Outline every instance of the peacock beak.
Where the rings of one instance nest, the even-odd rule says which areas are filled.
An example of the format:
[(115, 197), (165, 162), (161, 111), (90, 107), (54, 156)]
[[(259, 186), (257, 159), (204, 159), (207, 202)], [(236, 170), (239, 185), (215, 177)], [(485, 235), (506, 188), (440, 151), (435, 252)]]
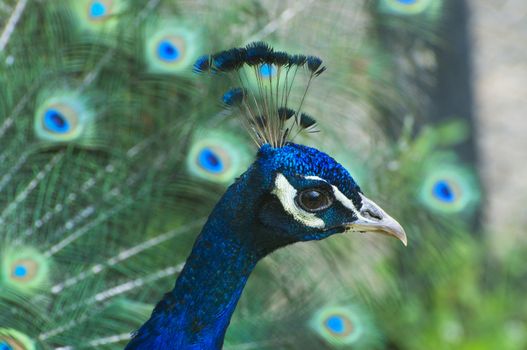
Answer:
[(381, 208), (375, 203), (360, 193), (362, 200), (362, 206), (359, 211), (360, 217), (352, 223), (349, 224), (348, 229), (353, 231), (366, 232), (380, 233), (392, 236), (398, 239), (407, 247), (407, 239), (406, 234), (403, 228), (395, 219), (390, 216)]

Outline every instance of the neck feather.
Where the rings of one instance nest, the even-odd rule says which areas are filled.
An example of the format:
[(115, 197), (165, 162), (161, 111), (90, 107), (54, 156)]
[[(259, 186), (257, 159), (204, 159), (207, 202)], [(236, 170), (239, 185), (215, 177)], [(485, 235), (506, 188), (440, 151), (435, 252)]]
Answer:
[(255, 210), (246, 204), (239, 203), (240, 193), (235, 189), (241, 185), (239, 183), (232, 186), (218, 203), (197, 239), (183, 270), (177, 279), (175, 287), (156, 307), (151, 317), (139, 330), (126, 349), (221, 349), (225, 333), (235, 308), (248, 278), (258, 260), (265, 255), (254, 248), (254, 244), (246, 238), (254, 221), (251, 215)]

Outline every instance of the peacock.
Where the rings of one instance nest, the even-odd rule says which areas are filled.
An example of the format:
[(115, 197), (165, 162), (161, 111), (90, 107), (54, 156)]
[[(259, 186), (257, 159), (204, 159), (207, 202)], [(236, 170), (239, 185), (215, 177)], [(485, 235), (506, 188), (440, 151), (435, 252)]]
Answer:
[[(199, 58), (195, 65), (197, 72), (209, 70), (217, 74), (231, 72), (242, 82), (252, 80), (244, 69), (253, 70), (258, 92), (251, 93), (248, 85), (232, 88), (225, 93), (222, 99), (227, 106), (236, 106), (243, 115), (243, 122), (259, 149), (256, 161), (227, 190), (213, 210), (196, 241), (172, 292), (168, 293), (156, 307), (151, 317), (137, 332), (127, 349), (220, 349), (223, 345), (225, 333), (244, 286), (257, 262), (277, 249), (299, 241), (320, 240), (335, 234), (350, 231), (362, 232), (373, 231), (395, 236), (406, 245), (406, 235), (400, 224), (383, 211), (377, 204), (365, 197), (349, 173), (332, 158), (316, 149), (293, 143), (293, 139), (300, 131), (314, 128), (317, 120), (301, 112), (304, 99), (313, 80), (325, 71), (321, 58), (300, 54), (292, 55), (282, 51), (275, 51), (264, 42), (255, 42), (241, 48), (235, 48)], [(297, 108), (292, 110), (291, 90), (307, 69), (307, 84)]]
[[(186, 259), (195, 242), (196, 254), (218, 249), (208, 243), (220, 216), (240, 212), (238, 230), (246, 228), (251, 214), (236, 202), (251, 203), (261, 197), (267, 208), (260, 218), (266, 225), (295, 228), (269, 241), (258, 242), (260, 250), (237, 271), (251, 277), (239, 285), (215, 338), (218, 347), (227, 326), (223, 349), (421, 349), (459, 321), (439, 306), (454, 300), (451, 295), (430, 292), (450, 287), (452, 271), (464, 270), (464, 261), (476, 266), (477, 248), (467, 223), (477, 216), (482, 196), (473, 167), (461, 158), (455, 148), (470, 139), (470, 126), (459, 116), (438, 124), (432, 117), (440, 62), (437, 49), (449, 45), (442, 32), (443, 19), (452, 4), (445, 0), (284, 1), (84, 0), (2, 0), (0, 8), (0, 349), (119, 349), (144, 345), (164, 310), (178, 307), (169, 293), (176, 278), (185, 281), (206, 259)], [(369, 203), (366, 220), (387, 214), (361, 194), (369, 193), (401, 223), (412, 238), (404, 252), (392, 242), (369, 235), (333, 235), (327, 240), (302, 226), (280, 203), (289, 202), (291, 211), (299, 205), (290, 195), (294, 189), (309, 204), (332, 204), (323, 211), (303, 217), (317, 227), (331, 219), (338, 226), (354, 208), (360, 215), (360, 203)], [(200, 57), (203, 53), (237, 47), (269, 50), (260, 40), (274, 47), (278, 61), (228, 66), (239, 52)], [(233, 192), (248, 185), (259, 191), (240, 195)], [(283, 52), (310, 52), (316, 56), (292, 56)], [(280, 174), (281, 197), (272, 193)], [(317, 56), (323, 57), (328, 69), (322, 73)], [(418, 324), (428, 331), (417, 339)], [(263, 231), (246, 230), (256, 239)], [(301, 191), (315, 185), (317, 192)], [(295, 178), (294, 171), (310, 178)], [(223, 276), (212, 275), (209, 283)], [(435, 309), (433, 317), (422, 316)]]

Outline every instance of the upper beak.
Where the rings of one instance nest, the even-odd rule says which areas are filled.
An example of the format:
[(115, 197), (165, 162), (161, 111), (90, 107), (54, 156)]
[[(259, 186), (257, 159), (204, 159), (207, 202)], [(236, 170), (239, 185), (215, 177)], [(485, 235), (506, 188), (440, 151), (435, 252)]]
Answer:
[(365, 231), (381, 233), (393, 236), (398, 239), (407, 247), (407, 239), (405, 231), (400, 224), (375, 203), (361, 194), (360, 193), (362, 200), (362, 206), (360, 210), (360, 217), (354, 222), (349, 224), (347, 227), (353, 231)]

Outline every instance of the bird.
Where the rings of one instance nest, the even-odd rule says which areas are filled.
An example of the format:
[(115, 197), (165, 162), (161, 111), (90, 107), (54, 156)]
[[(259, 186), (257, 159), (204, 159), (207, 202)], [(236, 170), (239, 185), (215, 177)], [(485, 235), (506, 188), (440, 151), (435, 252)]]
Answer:
[[(131, 332), (150, 318), (156, 302), (172, 287), (204, 223), (223, 193), (250, 166), (262, 140), (252, 138), (234, 105), (225, 109), (225, 90), (239, 97), (231, 87), (241, 83), (216, 77), (225, 73), (192, 72), (199, 55), (266, 39), (278, 51), (316, 53), (329, 68), (311, 85), (297, 118), (306, 128), (288, 132), (288, 137), (307, 148), (289, 146), (290, 152), (308, 152), (308, 146), (330, 155), (347, 169), (351, 177), (412, 233), (412, 242), (402, 255), (392, 242), (365, 235), (334, 235), (329, 239), (284, 246), (258, 262), (248, 280), (225, 335), (224, 349), (328, 349), (339, 348), (376, 349), (405, 343), (408, 335), (393, 314), (404, 314), (407, 326), (413, 319), (399, 310), (409, 299), (417, 300), (452, 266), (441, 259), (454, 239), (459, 239), (457, 224), (476, 212), (481, 195), (474, 183), (474, 171), (448, 150), (464, 137), (458, 122), (440, 128), (429, 124), (425, 107), (431, 98), (422, 87), (432, 83), (435, 72), (433, 47), (438, 41), (437, 29), (444, 11), (440, 1), (406, 1), (390, 0), (345, 2), (224, 2), (68, 0), (46, 1), (6, 0), (0, 1), (0, 292), (0, 349), (121, 349), (131, 340)], [(262, 79), (276, 78), (276, 66), (263, 64), (244, 81), (247, 89), (257, 89)], [(300, 102), (305, 89), (292, 89), (290, 101)], [(307, 84), (308, 76), (297, 75), (297, 83)], [(276, 115), (289, 115), (292, 111), (284, 110)]]
[[(248, 131), (259, 148), (255, 161), (226, 191), (214, 208), (196, 241), (174, 288), (157, 305), (150, 319), (139, 329), (126, 349), (221, 349), (229, 322), (248, 278), (258, 261), (279, 248), (297, 242), (323, 239), (335, 234), (351, 231), (360, 232), (377, 232), (394, 236), (407, 245), (406, 234), (401, 225), (376, 204), (365, 196), (349, 173), (331, 157), (317, 149), (293, 143), (292, 140), (300, 130), (308, 130), (316, 124), (315, 119), (300, 112), (311, 82), (326, 70), (319, 57), (276, 51), (264, 42), (255, 42), (248, 45), (200, 57), (194, 65), (197, 72), (231, 73), (244, 82), (244, 69), (254, 70), (258, 87), (253, 93), (248, 85), (233, 88), (226, 92), (222, 99), (227, 106), (237, 106)], [(307, 72), (308, 77), (305, 90), (297, 108), (293, 111), (290, 91), (295, 88), (295, 78)], [(274, 76), (261, 74), (261, 67), (274, 67), (277, 71)]]

